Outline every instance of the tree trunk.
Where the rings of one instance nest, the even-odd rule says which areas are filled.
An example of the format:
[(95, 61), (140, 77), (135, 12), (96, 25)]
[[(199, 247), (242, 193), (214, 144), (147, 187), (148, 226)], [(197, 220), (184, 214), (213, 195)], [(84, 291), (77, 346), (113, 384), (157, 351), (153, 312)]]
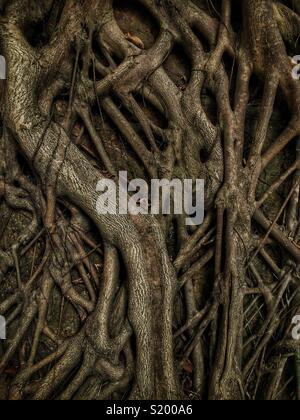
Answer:
[[(298, 310), (300, 246), (299, 239), (299, 184), (300, 84), (294, 77), (292, 57), (296, 55), (300, 22), (299, 9), (292, 1), (252, 0), (236, 1), (146, 0), (123, 1), (101, 0), (5, 0), (0, 3), (0, 53), (6, 58), (7, 78), (0, 83), (2, 137), (0, 158), (0, 212), (4, 222), (0, 244), (0, 280), (4, 286), (0, 298), (0, 314), (6, 317), (9, 338), (0, 349), (0, 398), (5, 399), (197, 399), (293, 399), (299, 397), (295, 359), (299, 360), (299, 343), (291, 341), (291, 321)], [(151, 179), (205, 179), (205, 220), (201, 226), (186, 227), (186, 215), (101, 215), (97, 210), (97, 182), (107, 178), (118, 183), (120, 171), (127, 171), (131, 179), (142, 178), (150, 184)]]

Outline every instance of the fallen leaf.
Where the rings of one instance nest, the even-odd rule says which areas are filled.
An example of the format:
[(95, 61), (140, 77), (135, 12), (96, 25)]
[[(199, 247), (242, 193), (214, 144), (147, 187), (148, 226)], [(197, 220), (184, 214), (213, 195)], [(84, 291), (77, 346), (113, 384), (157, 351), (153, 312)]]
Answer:
[(129, 32), (126, 35), (125, 33), (125, 38), (129, 41), (135, 45), (139, 48), (141, 49), (145, 49), (144, 43), (143, 42), (138, 36), (134, 35)]
[(18, 370), (17, 368), (7, 368), (4, 372), (6, 375), (11, 376), (15, 376), (17, 374)]
[(189, 359), (185, 359), (182, 363), (182, 367), (184, 371), (190, 374), (192, 374), (194, 370), (193, 366), (190, 360)]

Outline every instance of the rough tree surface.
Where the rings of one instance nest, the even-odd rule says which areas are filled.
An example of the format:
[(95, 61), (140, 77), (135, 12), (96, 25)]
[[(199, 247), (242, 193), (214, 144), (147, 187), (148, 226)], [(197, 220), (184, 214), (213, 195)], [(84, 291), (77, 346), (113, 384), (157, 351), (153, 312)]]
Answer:
[[(300, 4), (298, 0), (0, 0), (0, 52), (7, 62), (7, 80), (0, 81), (0, 233), (0, 313), (7, 321), (7, 340), (0, 341), (0, 398), (12, 400), (208, 399), (213, 400), (294, 400), (300, 398), (300, 342), (292, 339), (292, 320), (300, 311), (300, 225), (299, 221), (300, 149), (300, 82), (291, 76), (300, 35)], [(195, 228), (186, 227), (184, 215), (157, 216), (97, 215), (97, 182), (105, 177), (116, 180), (121, 169), (133, 179), (205, 179), (206, 191), (205, 223)]]

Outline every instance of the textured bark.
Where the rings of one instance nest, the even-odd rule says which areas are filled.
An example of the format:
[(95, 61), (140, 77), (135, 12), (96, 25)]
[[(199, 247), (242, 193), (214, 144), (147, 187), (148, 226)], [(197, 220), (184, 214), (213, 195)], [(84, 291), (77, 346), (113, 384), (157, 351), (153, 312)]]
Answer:
[[(0, 366), (4, 399), (116, 399), (124, 397), (146, 399), (293, 399), (299, 397), (298, 343), (291, 343), (291, 322), (299, 307), (299, 184), (300, 82), (293, 79), (291, 55), (297, 54), (300, 23), (299, 8), (291, 1), (245, 0), (239, 4), (233, 1), (149, 0), (128, 1), (96, 0), (7, 0), (0, 3), (0, 52), (7, 60), (7, 80), (0, 83), (1, 108), (0, 211), (4, 220), (0, 250), (0, 281), (5, 285), (0, 296), (0, 312), (8, 321), (9, 339), (0, 350)], [(193, 229), (185, 226), (185, 216), (99, 215), (96, 210), (98, 180), (108, 177), (117, 181), (120, 170), (126, 170), (132, 178), (204, 179), (206, 186), (206, 217), (203, 225)], [(9, 239), (10, 219), (16, 213), (30, 218), (14, 239)]]

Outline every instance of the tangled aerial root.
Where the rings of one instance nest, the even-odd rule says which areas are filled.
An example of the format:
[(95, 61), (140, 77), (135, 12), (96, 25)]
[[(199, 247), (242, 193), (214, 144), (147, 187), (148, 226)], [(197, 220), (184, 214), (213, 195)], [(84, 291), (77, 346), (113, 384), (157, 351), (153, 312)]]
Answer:
[[(138, 0), (124, 6), (124, 2), (108, 0), (13, 0), (1, 2), (0, 31), (1, 52), (7, 59), (7, 79), (0, 87), (1, 104), (0, 208), (4, 215), (0, 247), (0, 280), (4, 286), (0, 296), (0, 314), (6, 317), (9, 338), (0, 348), (0, 399), (116, 399), (120, 398), (163, 399), (189, 398), (202, 399), (294, 399), (299, 397), (299, 343), (291, 338), (292, 319), (300, 310), (299, 264), (300, 260), (299, 194), (300, 190), (300, 83), (292, 78), (292, 63), (288, 53), (295, 54), (300, 25), (299, 10), (288, 1), (256, 0), (208, 2), (200, 0)], [(204, 179), (206, 184), (206, 217), (202, 226), (192, 229), (185, 226), (185, 215), (171, 215), (167, 217), (98, 215), (96, 211), (96, 184), (103, 178), (117, 179), (120, 170), (125, 170), (133, 178)], [(25, 220), (17, 235), (10, 235), (14, 216)]]

